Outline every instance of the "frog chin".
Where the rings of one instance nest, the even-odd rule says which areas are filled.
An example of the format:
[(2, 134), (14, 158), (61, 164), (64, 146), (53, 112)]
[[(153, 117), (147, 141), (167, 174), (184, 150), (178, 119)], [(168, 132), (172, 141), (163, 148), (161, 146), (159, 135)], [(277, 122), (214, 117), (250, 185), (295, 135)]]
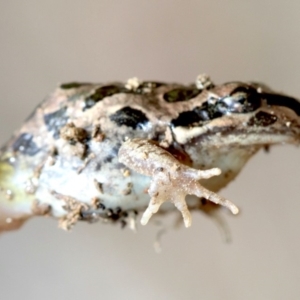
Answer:
[(266, 146), (285, 143), (292, 144), (299, 144), (299, 136), (296, 134), (291, 134), (275, 132), (263, 132), (259, 133), (257, 131), (253, 133), (242, 134), (234, 134), (227, 136), (213, 137), (212, 135), (209, 139), (203, 140), (197, 144), (196, 142), (197, 147), (191, 145), (185, 148), (185, 149), (192, 161), (193, 168), (200, 169), (207, 169), (216, 167), (221, 169), (222, 173), (220, 175), (201, 182), (205, 187), (216, 192), (224, 187), (234, 179), (252, 156), (258, 151)]
[(260, 146), (244, 147), (234, 147), (231, 145), (225, 147), (219, 148), (215, 147), (210, 149), (210, 151), (206, 151), (202, 154), (198, 154), (192, 153), (193, 167), (197, 169), (207, 169), (216, 167), (222, 170), (221, 174), (201, 182), (205, 187), (216, 192), (224, 187), (233, 180), (234, 180), (250, 158), (261, 148)]

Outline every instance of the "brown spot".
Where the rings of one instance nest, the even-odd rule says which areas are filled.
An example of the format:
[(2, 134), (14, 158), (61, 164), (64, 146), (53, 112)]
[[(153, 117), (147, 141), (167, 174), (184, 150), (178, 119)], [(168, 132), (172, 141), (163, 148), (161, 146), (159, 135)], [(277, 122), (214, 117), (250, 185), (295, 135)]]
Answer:
[(149, 156), (148, 152), (144, 152), (140, 154), (142, 155), (142, 158), (144, 160), (146, 160)]
[(123, 176), (126, 177), (130, 176), (130, 170), (126, 169), (122, 169), (121, 171)]
[(103, 184), (98, 181), (95, 179), (94, 180), (94, 185), (97, 191), (102, 194), (103, 192)]
[(87, 131), (85, 129), (77, 127), (72, 123), (68, 123), (70, 124), (66, 124), (65, 126), (61, 128), (60, 133), (61, 138), (71, 142), (78, 142), (82, 143), (83, 142), (87, 139), (88, 135)]
[(102, 142), (104, 140), (105, 136), (105, 135), (101, 130), (101, 128), (99, 124), (97, 124), (93, 129), (92, 134), (92, 138), (97, 142)]
[(31, 210), (34, 215), (49, 215), (49, 212), (50, 214), (52, 208), (51, 207), (49, 204), (43, 203), (42, 203), (38, 200), (34, 200), (31, 207)]
[(60, 194), (54, 191), (50, 192), (59, 200), (61, 200), (65, 203), (63, 207), (67, 212), (67, 214), (63, 217), (59, 219), (59, 227), (65, 230), (70, 230), (77, 222), (81, 217), (82, 212), (87, 211), (88, 211), (89, 207), (87, 204), (83, 203), (72, 197), (66, 195)]
[(93, 197), (91, 201), (91, 206), (95, 209), (99, 209), (101, 206), (101, 202), (99, 198), (95, 197)]
[(94, 153), (90, 153), (88, 157), (85, 159), (84, 164), (80, 167), (78, 168), (77, 173), (78, 174), (79, 174), (86, 168), (90, 161), (96, 157)]
[(132, 183), (128, 183), (127, 186), (127, 188), (122, 191), (122, 194), (125, 195), (130, 195), (132, 191), (132, 188), (133, 184)]
[(232, 173), (232, 171), (228, 170), (230, 171), (225, 172), (224, 174), (224, 178), (228, 179), (231, 175)]

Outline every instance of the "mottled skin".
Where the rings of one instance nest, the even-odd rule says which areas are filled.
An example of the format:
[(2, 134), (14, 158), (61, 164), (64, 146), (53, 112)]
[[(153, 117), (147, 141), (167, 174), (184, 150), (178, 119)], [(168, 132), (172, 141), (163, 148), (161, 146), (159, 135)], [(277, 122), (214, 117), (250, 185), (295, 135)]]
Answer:
[[(300, 105), (298, 101), (289, 97), (274, 93), (263, 85), (234, 82), (216, 86), (206, 76), (199, 76), (195, 85), (186, 86), (175, 84), (140, 82), (136, 79), (129, 80), (126, 84), (118, 83), (103, 84), (73, 83), (62, 85), (39, 106), (2, 149), (0, 167), (0, 185), (1, 189), (0, 208), (0, 228), (5, 229), (15, 228), (31, 215), (46, 214), (60, 218), (62, 228), (69, 228), (78, 220), (94, 221), (99, 219), (104, 220), (120, 221), (123, 225), (139, 211), (144, 211), (151, 199), (147, 193), (152, 178), (135, 171), (134, 165), (119, 163), (118, 151), (125, 141), (135, 139), (154, 141), (157, 146), (170, 154), (181, 165), (203, 170), (218, 168), (222, 170), (222, 174), (201, 182), (207, 189), (216, 192), (233, 180), (250, 157), (263, 147), (279, 143), (298, 143), (300, 128)], [(202, 209), (200, 199), (191, 195), (187, 200), (187, 204), (190, 209)]]

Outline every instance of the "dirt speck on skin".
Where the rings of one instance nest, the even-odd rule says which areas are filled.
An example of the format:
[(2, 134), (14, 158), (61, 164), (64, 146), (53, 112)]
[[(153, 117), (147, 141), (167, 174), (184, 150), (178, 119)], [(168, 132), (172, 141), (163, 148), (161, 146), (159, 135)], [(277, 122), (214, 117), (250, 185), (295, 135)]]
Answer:
[(128, 169), (122, 169), (121, 171), (124, 177), (126, 177), (130, 176), (130, 170)]
[(92, 134), (92, 138), (97, 142), (101, 142), (105, 139), (105, 135), (101, 130), (101, 128), (99, 124), (97, 124), (93, 129)]
[(71, 142), (78, 142), (82, 143), (83, 142), (87, 139), (88, 135), (87, 131), (85, 129), (81, 128), (75, 126), (74, 123), (68, 123), (70, 124), (66, 124), (65, 126), (61, 128), (60, 133), (61, 138)]
[(33, 174), (33, 178), (37, 178), (37, 180), (40, 176), (44, 166), (45, 166), (45, 162), (46, 163), (48, 158), (44, 158), (40, 164), (38, 165), (37, 166), (34, 170)]
[(132, 183), (128, 183), (127, 185), (127, 189), (126, 187), (122, 192), (123, 195), (130, 195), (132, 191), (133, 184)]
[(50, 147), (49, 156), (48, 154), (47, 160), (46, 162), (48, 166), (53, 166), (56, 162), (56, 157), (58, 154), (58, 150), (55, 146), (51, 146), (53, 147)]
[(167, 127), (165, 133), (164, 139), (159, 143), (160, 146), (164, 148), (168, 148), (173, 142), (173, 138), (171, 129), (169, 128), (171, 127)]
[(41, 203), (40, 201), (36, 200), (35, 199), (32, 203), (31, 209), (33, 214), (36, 215), (41, 215), (46, 216), (44, 215), (49, 215), (51, 211), (51, 207), (50, 205), (45, 203)]
[(78, 168), (77, 173), (78, 174), (79, 174), (84, 170), (91, 160), (95, 158), (96, 157), (94, 153), (90, 153), (89, 155), (85, 160), (82, 166)]
[(93, 197), (91, 201), (91, 205), (94, 209), (98, 209), (101, 205), (101, 202), (99, 198), (95, 197), (94, 198)]
[(101, 183), (95, 179), (94, 180), (94, 185), (96, 189), (99, 193), (103, 194), (103, 188), (102, 183)]
[(67, 214), (63, 217), (59, 219), (59, 225), (58, 223), (59, 228), (61, 228), (65, 230), (70, 230), (77, 222), (81, 217), (81, 213), (88, 210), (89, 206), (88, 205), (81, 202), (72, 197), (60, 194), (54, 191), (52, 193), (57, 199), (61, 200), (65, 203), (63, 207), (67, 212)]

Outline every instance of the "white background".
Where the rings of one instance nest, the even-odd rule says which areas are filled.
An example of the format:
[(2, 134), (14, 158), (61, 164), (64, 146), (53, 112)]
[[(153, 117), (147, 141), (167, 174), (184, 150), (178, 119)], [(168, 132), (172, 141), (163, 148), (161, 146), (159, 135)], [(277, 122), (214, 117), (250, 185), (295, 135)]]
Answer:
[[(76, 80), (102, 82), (127, 79), (134, 76), (145, 79), (190, 83), (200, 73), (207, 72), (218, 83), (233, 80), (254, 80), (264, 82), (276, 89), (300, 97), (300, 1), (256, 0), (249, 1), (135, 0), (44, 0), (10, 1), (0, 0), (0, 140), (3, 144), (39, 102), (61, 82)], [(239, 177), (222, 194), (237, 203), (243, 212), (236, 218), (224, 213), (234, 240), (229, 244), (224, 243), (215, 224), (201, 214), (194, 214), (193, 225), (190, 229), (181, 228), (169, 231), (162, 239), (163, 252), (157, 255), (152, 248), (157, 230), (155, 226), (140, 227), (137, 234), (114, 226), (79, 224), (70, 234), (58, 229), (56, 221), (42, 218), (30, 221), (21, 230), (0, 236), (0, 299), (73, 299), (167, 299), (300, 299), (300, 216), (300, 149), (286, 146), (272, 148), (269, 154), (262, 152), (252, 159)]]

